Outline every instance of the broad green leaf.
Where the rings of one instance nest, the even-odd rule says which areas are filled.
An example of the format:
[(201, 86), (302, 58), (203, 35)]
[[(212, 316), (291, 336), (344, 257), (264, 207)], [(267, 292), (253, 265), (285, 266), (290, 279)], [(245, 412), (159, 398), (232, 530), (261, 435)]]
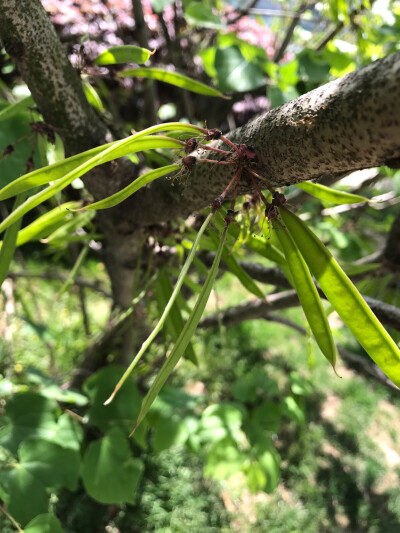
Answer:
[(400, 351), (398, 347), (363, 299), (361, 295), (330, 253), (321, 242), (299, 218), (285, 208), (281, 208), (280, 213), (285, 223), (310, 269), (327, 298), (368, 354), (375, 362), (396, 385), (400, 387)]
[(124, 370), (121, 366), (109, 366), (100, 370), (86, 380), (83, 387), (84, 391), (90, 398), (91, 405), (86, 414), (89, 424), (94, 425), (103, 431), (106, 431), (116, 425), (125, 431), (132, 426), (140, 410), (141, 398), (135, 383), (131, 380), (128, 381), (123, 389), (113, 403), (107, 407), (103, 405), (104, 399), (110, 395), (114, 387), (115, 382), (119, 380)]
[(262, 468), (259, 463), (255, 462), (251, 462), (245, 469), (246, 483), (249, 489), (251, 494), (254, 494), (263, 489), (266, 484), (267, 479)]
[(53, 442), (60, 445), (64, 448), (72, 449), (79, 452), (84, 436), (82, 426), (73, 418), (69, 414), (65, 413), (58, 418), (56, 431), (52, 439)]
[[(0, 249), (0, 288), (7, 275), (14, 253), (17, 243), (18, 234), (21, 225), (22, 219), (20, 219), (10, 226), (5, 233), (1, 248)], [(13, 210), (20, 206), (24, 201), (26, 197), (26, 194), (22, 193), (17, 196), (14, 202)]]
[(144, 468), (142, 461), (133, 458), (129, 444), (122, 430), (118, 428), (113, 428), (102, 438), (89, 444), (83, 460), (82, 477), (85, 488), (90, 496), (101, 503), (110, 504), (134, 503), (136, 490), (142, 475)]
[(63, 530), (59, 521), (54, 514), (39, 514), (24, 527), (24, 533), (63, 533)]
[[(201, 238), (212, 217), (212, 213), (210, 213), (204, 222), (199, 231), (193, 244), (189, 254), (181, 270), (180, 276), (177, 281), (175, 287), (160, 319), (156, 326), (149, 336), (143, 343), (139, 351), (115, 387), (113, 392), (103, 405), (111, 403), (116, 394), (136, 366), (140, 359), (156, 336), (160, 332), (182, 286), (184, 279), (193, 260)], [(189, 339), (182, 352), (183, 353), (190, 340)]]
[[(17, 247), (22, 245), (29, 241), (36, 239), (36, 240), (44, 237), (58, 226), (63, 219), (68, 216), (74, 216), (68, 211), (79, 208), (79, 203), (71, 201), (60, 205), (37, 218), (30, 224), (18, 232), (16, 243)], [(2, 247), (2, 243), (0, 240), (0, 248)]]
[(286, 258), (290, 271), (292, 280), (300, 301), (302, 307), (315, 338), (323, 354), (335, 369), (337, 353), (332, 334), (323, 306), (307, 265), (293, 239), (286, 227), (284, 230), (275, 232), (280, 242)]
[(317, 183), (307, 182), (303, 182), (295, 185), (299, 188), (319, 199), (323, 201), (329, 202), (337, 204), (349, 204), (358, 203), (369, 202), (368, 198), (350, 193), (333, 189)]
[(55, 413), (57, 406), (55, 402), (33, 392), (21, 392), (13, 395), (8, 401), (6, 407), (6, 415), (9, 420), (9, 424), (1, 428), (0, 435), (0, 445), (8, 449), (15, 454), (20, 443), (26, 438), (32, 436), (37, 436), (46, 439), (51, 439), (57, 428)]
[(240, 451), (237, 444), (233, 439), (227, 437), (215, 443), (212, 448), (208, 451), (204, 471), (205, 477), (210, 477), (216, 479), (226, 479), (235, 474), (241, 471), (246, 460), (246, 454)]
[[(134, 429), (131, 435), (146, 415), (156, 397), (167, 379), (184, 353), (193, 335), (202, 316), (214, 283), (217, 273), (227, 233), (227, 228), (225, 228), (212, 266), (205, 281), (202, 292), (198, 298), (191, 314), (188, 318), (185, 326), (171, 352), (155, 379), (143, 401), (141, 409)], [(210, 218), (210, 214), (207, 220), (207, 224)]]
[(242, 404), (237, 404), (225, 402), (220, 402), (222, 403), (209, 405), (204, 411), (202, 415), (199, 430), (199, 437), (202, 444), (214, 443), (223, 439), (228, 438), (234, 441), (238, 444), (242, 443), (245, 436), (241, 428), (245, 417), (245, 410)]
[(221, 92), (203, 83), (182, 74), (175, 72), (173, 72), (158, 68), (135, 68), (126, 70), (118, 74), (121, 77), (141, 77), (153, 79), (167, 83), (190, 91), (196, 93), (214, 97), (228, 98)]
[(184, 445), (190, 435), (189, 426), (185, 424), (185, 420), (175, 415), (167, 418), (159, 417), (154, 425), (152, 448), (156, 454), (165, 449), (171, 448), (173, 446)]
[[(0, 200), (9, 198), (19, 193), (48, 183), (61, 178), (95, 156), (116, 145), (122, 141), (115, 141), (89, 150), (24, 175), (13, 181), (0, 190)], [(112, 154), (108, 153), (98, 164), (104, 163), (131, 153), (157, 148), (181, 148), (179, 141), (161, 135), (159, 136), (146, 136), (132, 141), (132, 137), (127, 137), (133, 142), (119, 147)], [(198, 128), (189, 130), (191, 133), (199, 133)]]
[(122, 190), (104, 199), (84, 207), (83, 210), (96, 210), (110, 208), (122, 202), (138, 190), (147, 184), (156, 179), (179, 169), (182, 166), (179, 164), (173, 164), (149, 171), (142, 175)]
[(8, 119), (30, 106), (35, 105), (35, 103), (32, 96), (29, 96), (17, 102), (9, 105), (0, 111), (0, 121)]
[(266, 493), (270, 493), (274, 491), (278, 485), (280, 474), (280, 456), (270, 442), (266, 441), (267, 442), (254, 445), (253, 451), (262, 470), (265, 476), (265, 483), (262, 488)]
[(226, 48), (218, 48), (215, 57), (215, 66), (217, 73), (218, 87), (223, 91), (230, 91), (243, 92), (252, 90), (265, 85), (264, 75), (262, 69), (256, 64), (248, 62), (242, 54), (238, 46), (230, 46)]
[(22, 442), (19, 448), (18, 453), (20, 460), (19, 467), (25, 468), (29, 472), (46, 487), (58, 488), (64, 486), (73, 491), (76, 490), (79, 476), (80, 458), (78, 451), (63, 447), (53, 442), (36, 437), (30, 437)]
[(191, 2), (186, 8), (184, 14), (186, 19), (188, 23), (198, 27), (202, 27), (210, 29), (226, 29), (226, 24), (222, 22), (221, 17), (213, 13), (211, 7), (203, 3), (195, 2)]
[(48, 512), (49, 501), (49, 497), (43, 484), (37, 479), (28, 470), (16, 464), (10, 471), (0, 471), (0, 480), (5, 489), (4, 494), (5, 503), (9, 514), (23, 526), (39, 514)]
[(153, 52), (144, 48), (132, 45), (124, 45), (120, 46), (114, 46), (102, 52), (93, 62), (97, 65), (102, 65), (126, 63), (132, 63), (143, 64), (154, 54), (155, 50)]

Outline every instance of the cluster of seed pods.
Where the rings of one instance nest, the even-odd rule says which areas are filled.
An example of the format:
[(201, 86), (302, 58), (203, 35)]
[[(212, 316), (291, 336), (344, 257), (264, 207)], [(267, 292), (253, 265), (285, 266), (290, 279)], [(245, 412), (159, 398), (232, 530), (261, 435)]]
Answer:
[[(255, 172), (253, 168), (256, 157), (256, 152), (252, 146), (242, 143), (237, 145), (225, 137), (219, 129), (201, 129), (201, 134), (200, 138), (192, 137), (183, 142), (185, 152), (187, 155), (181, 159), (182, 167), (191, 172), (196, 164), (201, 163), (217, 164), (228, 165), (232, 167), (234, 174), (224, 191), (212, 201), (211, 208), (214, 213), (221, 208), (229, 191), (233, 188), (233, 193), (230, 206), (225, 217), (225, 223), (228, 225), (233, 221), (236, 214), (235, 207), (239, 183), (243, 175), (250, 180), (255, 190), (255, 201), (260, 200), (265, 204), (265, 218), (270, 222), (279, 216), (278, 208), (284, 205), (286, 201), (285, 196), (271, 187), (267, 180)], [(204, 158), (199, 159), (191, 154), (197, 150), (217, 152), (225, 156), (227, 160), (212, 160)], [(229, 146), (230, 151), (216, 148), (204, 143), (213, 140), (219, 140)], [(267, 184), (266, 187), (272, 195), (272, 199), (270, 203), (262, 192), (257, 182), (257, 178)]]

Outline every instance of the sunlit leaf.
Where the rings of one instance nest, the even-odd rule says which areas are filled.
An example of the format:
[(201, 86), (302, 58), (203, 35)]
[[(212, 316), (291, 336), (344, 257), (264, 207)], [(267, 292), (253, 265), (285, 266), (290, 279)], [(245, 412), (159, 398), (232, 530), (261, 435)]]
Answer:
[[(42, 215), (36, 219), (30, 224), (18, 232), (16, 243), (16, 246), (20, 246), (31, 240), (43, 238), (47, 233), (52, 231), (65, 217), (72, 214), (67, 209), (77, 209), (80, 205), (76, 202), (68, 202), (63, 204), (62, 204)], [(0, 249), (2, 246), (2, 242), (0, 242)]]
[(226, 24), (222, 22), (221, 17), (213, 13), (213, 12), (210, 6), (200, 2), (191, 2), (186, 8), (184, 14), (185, 14), (185, 18), (189, 24), (191, 24), (195, 26), (218, 30), (219, 29), (226, 29)]
[(330, 253), (322, 243), (298, 217), (286, 209), (281, 207), (280, 212), (285, 224), (289, 230), (309, 267), (327, 298), (345, 323), (366, 351), (375, 362), (396, 385), (400, 386), (400, 351), (398, 347), (363, 299), (361, 295)]
[(158, 68), (135, 68), (126, 70), (118, 74), (120, 77), (143, 77), (157, 80), (188, 90), (195, 93), (216, 97), (227, 98), (223, 93), (203, 83), (182, 74)]
[(24, 527), (24, 533), (63, 533), (63, 530), (59, 521), (55, 515), (46, 513), (44, 514), (39, 514)]
[(265, 81), (263, 72), (259, 66), (253, 63), (248, 62), (242, 54), (240, 49), (236, 46), (231, 46), (226, 48), (218, 48), (215, 57), (215, 67), (217, 72), (218, 86), (222, 91), (235, 91), (240, 92), (249, 91), (265, 85)]
[(35, 103), (32, 96), (29, 96), (17, 102), (9, 105), (0, 111), (0, 121), (8, 119), (30, 106), (35, 105)]
[[(14, 253), (17, 243), (18, 234), (21, 224), (22, 220), (20, 219), (15, 222), (9, 227), (5, 233), (3, 241), (0, 250), (0, 288), (7, 275)], [(15, 209), (24, 202), (27, 195), (23, 193), (18, 195), (14, 203), (13, 209)]]
[(122, 190), (102, 200), (86, 206), (82, 209), (89, 210), (96, 210), (109, 208), (119, 204), (145, 185), (156, 179), (181, 168), (179, 164), (173, 164), (149, 171), (142, 175)]
[(99, 111), (102, 113), (104, 112), (104, 107), (101, 99), (98, 93), (94, 87), (88, 82), (87, 81), (83, 81), (82, 83), (85, 93), (87, 99), (89, 103)]
[(291, 235), (285, 227), (285, 230), (275, 232), (280, 242), (290, 269), (292, 280), (300, 301), (302, 307), (315, 338), (323, 354), (335, 369), (337, 353), (331, 330), (318, 293), (310, 273), (308, 267)]
[[(122, 386), (154, 339), (161, 330), (170, 311), (179, 293), (190, 266), (194, 258), (202, 236), (212, 217), (212, 213), (210, 213), (204, 222), (199, 231), (193, 244), (189, 254), (181, 270), (180, 275), (176, 283), (175, 287), (159, 321), (147, 339), (143, 343), (139, 351), (115, 387), (111, 395), (104, 404), (106, 405), (110, 404), (118, 391)], [(190, 337), (182, 351), (182, 354), (190, 340)], [(186, 322), (185, 328), (186, 330), (187, 323)]]
[(307, 182), (303, 182), (295, 185), (299, 188), (319, 199), (323, 201), (329, 202), (337, 204), (349, 204), (358, 203), (369, 202), (368, 198), (350, 193), (333, 189), (317, 183)]
[(188, 318), (179, 338), (155, 379), (143, 401), (141, 409), (133, 432), (146, 415), (159, 392), (185, 351), (187, 346), (191, 339), (203, 314), (206, 305), (216, 277), (227, 233), (227, 227), (222, 236), (213, 264), (205, 281), (202, 292), (198, 298), (191, 314)]
[[(102, 161), (96, 164), (101, 164), (134, 152), (158, 148), (181, 148), (181, 144), (172, 138), (159, 135), (161, 136), (146, 136), (142, 138), (132, 140), (132, 137), (128, 137), (132, 142), (122, 146), (116, 144), (122, 141), (115, 141), (89, 150), (24, 175), (13, 181), (0, 190), (0, 201), (9, 198), (19, 193), (61, 178), (84, 163), (111, 147), (116, 147), (116, 150), (111, 153), (107, 153)], [(191, 133), (198, 133), (198, 129), (191, 129)]]
[(151, 51), (134, 45), (123, 45), (121, 46), (114, 46), (102, 52), (93, 62), (97, 65), (102, 65), (126, 63), (133, 63), (142, 64), (146, 62), (155, 51)]

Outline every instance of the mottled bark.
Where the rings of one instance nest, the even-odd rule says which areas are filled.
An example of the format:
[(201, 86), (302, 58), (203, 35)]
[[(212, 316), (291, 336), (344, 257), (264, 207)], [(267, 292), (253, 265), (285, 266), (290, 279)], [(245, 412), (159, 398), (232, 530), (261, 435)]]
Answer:
[[(256, 149), (258, 160), (257, 171), (269, 180), (274, 187), (293, 184), (308, 180), (319, 180), (328, 176), (342, 176), (353, 171), (387, 164), (391, 166), (400, 156), (400, 51), (340, 79), (333, 81), (259, 117), (227, 135), (232, 141), (248, 143)], [(225, 187), (229, 180), (229, 169), (221, 165), (204, 165), (196, 165), (188, 178), (183, 180), (181, 185), (167, 180), (158, 181), (146, 190), (141, 190), (123, 209), (133, 209), (142, 226), (189, 213), (208, 205)], [(252, 185), (246, 181), (242, 187), (242, 192), (249, 191)]]
[[(327, 84), (257, 118), (245, 126), (228, 134), (232, 141), (251, 144), (257, 151), (257, 171), (268, 179), (276, 187), (308, 180), (318, 180), (329, 175), (335, 176), (356, 170), (386, 164), (396, 164), (400, 159), (400, 51), (345, 77)], [(109, 140), (110, 136), (104, 124), (87, 102), (77, 73), (70, 64), (63, 48), (39, 0), (0, 0), (0, 38), (24, 78), (46, 122), (56, 127), (65, 144), (67, 153), (76, 153)], [(229, 169), (219, 165), (198, 164), (190, 175), (178, 182), (165, 179), (158, 180), (115, 208), (99, 212), (96, 219), (105, 238), (106, 262), (111, 279), (114, 301), (125, 309), (130, 305), (132, 293), (132, 276), (136, 263), (137, 250), (146, 226), (185, 215), (208, 205), (226, 186), (230, 177)], [(136, 176), (137, 168), (124, 158), (96, 168), (84, 177), (87, 188), (96, 200), (110, 195), (128, 184)], [(252, 184), (244, 179), (241, 192), (251, 192)]]

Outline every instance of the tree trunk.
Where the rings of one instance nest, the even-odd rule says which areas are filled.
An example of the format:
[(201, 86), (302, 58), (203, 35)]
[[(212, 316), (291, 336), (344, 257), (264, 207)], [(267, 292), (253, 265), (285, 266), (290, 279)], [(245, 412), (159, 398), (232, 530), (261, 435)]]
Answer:
[[(274, 187), (292, 184), (307, 180), (317, 180), (328, 175), (341, 175), (360, 169), (387, 164), (397, 164), (400, 158), (400, 51), (338, 80), (329, 83), (261, 116), (229, 134), (230, 139), (254, 146), (257, 154), (257, 172), (267, 178)], [(55, 127), (64, 141), (67, 154), (73, 154), (111, 140), (111, 136), (106, 127), (86, 100), (78, 74), (71, 65), (48, 17), (39, 0), (0, 0), (0, 38), (28, 86), (45, 121)], [(197, 164), (183, 184), (165, 179), (158, 180), (115, 208), (98, 212), (96, 219), (105, 239), (106, 265), (111, 279), (114, 302), (125, 309), (131, 301), (133, 272), (140, 243), (149, 225), (183, 216), (206, 206), (224, 190), (230, 178), (230, 170), (220, 165)], [(137, 168), (130, 162), (123, 158), (95, 168), (84, 177), (87, 188), (96, 200), (110, 195), (130, 183), (137, 175)], [(252, 192), (252, 183), (244, 181), (240, 192)]]

